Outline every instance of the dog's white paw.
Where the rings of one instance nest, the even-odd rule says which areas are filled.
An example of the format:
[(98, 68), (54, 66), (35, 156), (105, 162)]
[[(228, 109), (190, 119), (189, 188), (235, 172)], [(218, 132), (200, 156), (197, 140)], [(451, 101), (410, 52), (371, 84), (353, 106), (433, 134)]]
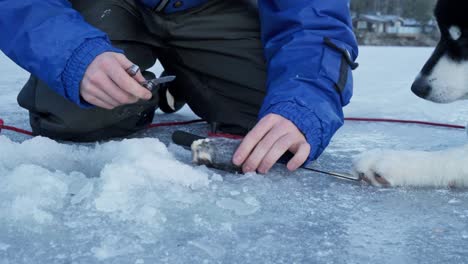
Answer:
[(441, 151), (430, 152), (422, 151), (407, 151), (375, 150), (366, 152), (358, 156), (354, 161), (354, 173), (359, 176), (365, 181), (373, 185), (386, 187), (391, 186), (444, 187), (468, 187), (468, 145), (461, 148), (450, 149)]
[(366, 152), (358, 156), (354, 161), (354, 173), (358, 175), (363, 181), (376, 186), (385, 187), (395, 186), (418, 185), (415, 178), (420, 178), (414, 174), (417, 169), (418, 165), (414, 163), (420, 159), (415, 158), (414, 153), (403, 151), (379, 150), (371, 150), (373, 151)]

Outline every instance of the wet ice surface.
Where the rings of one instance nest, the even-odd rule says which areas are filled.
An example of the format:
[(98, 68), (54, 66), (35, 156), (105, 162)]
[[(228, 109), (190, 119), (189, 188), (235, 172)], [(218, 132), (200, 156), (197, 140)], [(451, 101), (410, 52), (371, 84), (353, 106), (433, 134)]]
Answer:
[[(465, 190), (399, 188), (395, 189), (381, 189), (340, 180), (309, 172), (289, 173), (279, 165), (266, 177), (255, 175), (229, 175), (202, 167), (190, 167), (190, 153), (169, 143), (171, 129), (158, 128), (140, 133), (132, 139), (98, 144), (66, 145), (43, 138), (30, 139), (3, 131), (0, 141), (0, 263), (230, 263), (300, 263), (466, 263), (468, 256), (468, 194)], [(468, 106), (465, 101), (448, 105), (437, 105), (421, 100), (410, 94), (409, 85), (431, 50), (406, 48), (362, 48), (360, 60), (361, 67), (356, 73), (356, 90), (352, 105), (346, 108), (347, 116), (405, 118), (465, 124)], [(434, 150), (466, 144), (464, 131), (402, 125), (347, 123), (315, 166), (336, 171), (348, 171), (354, 155), (371, 148)], [(28, 128), (27, 113), (17, 106), (15, 97), (28, 76), (0, 55), (0, 116), (9, 124)], [(178, 115), (157, 115), (156, 120), (184, 120), (194, 118), (187, 108)], [(201, 134), (206, 131), (205, 125), (193, 125), (182, 128)]]

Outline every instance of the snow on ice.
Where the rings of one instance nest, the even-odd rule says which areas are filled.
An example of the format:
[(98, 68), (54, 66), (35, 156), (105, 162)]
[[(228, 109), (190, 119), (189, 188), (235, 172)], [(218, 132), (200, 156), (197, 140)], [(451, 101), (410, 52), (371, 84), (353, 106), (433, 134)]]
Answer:
[[(305, 171), (290, 173), (282, 166), (276, 166), (268, 176), (252, 174), (236, 175), (190, 165), (190, 152), (170, 144), (170, 135), (174, 128), (159, 128), (139, 133), (130, 139), (94, 144), (66, 144), (39, 137), (33, 139), (6, 131), (0, 134), (0, 263), (271, 263), (466, 263), (468, 259), (468, 192), (456, 189), (412, 188), (381, 189), (362, 184), (357, 184)], [(409, 86), (432, 50), (424, 48), (382, 48), (362, 47), (360, 60), (361, 66), (355, 73), (355, 96), (345, 112), (347, 116), (401, 118), (465, 124), (468, 113), (467, 101), (441, 106), (421, 100), (411, 94)], [(348, 172), (354, 155), (373, 148), (416, 150), (439, 150), (466, 144), (466, 136), (463, 131), (405, 125), (346, 123), (325, 153), (314, 166), (321, 169)], [(29, 76), (4, 56), (0, 54), (0, 116), (8, 124), (28, 129), (27, 112), (17, 106), (15, 97)], [(169, 115), (157, 114), (155, 121), (194, 119), (190, 109), (186, 108), (180, 113)], [(181, 129), (202, 133), (207, 129), (205, 125), (191, 125)]]

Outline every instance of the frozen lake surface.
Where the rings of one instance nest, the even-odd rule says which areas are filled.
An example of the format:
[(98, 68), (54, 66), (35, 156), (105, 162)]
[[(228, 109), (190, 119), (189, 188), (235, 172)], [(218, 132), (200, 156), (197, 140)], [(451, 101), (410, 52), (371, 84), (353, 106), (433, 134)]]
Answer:
[[(363, 184), (357, 184), (305, 171), (290, 174), (283, 166), (277, 166), (268, 177), (252, 174), (243, 176), (228, 174), (190, 165), (190, 153), (169, 143), (170, 133), (176, 128), (159, 128), (140, 133), (131, 139), (100, 144), (74, 145), (60, 144), (45, 138), (30, 138), (3, 131), (0, 137), (0, 264), (27, 263), (331, 263), (467, 263), (468, 259), (468, 193), (464, 190), (406, 188), (380, 189)], [(459, 102), (448, 105), (438, 105), (424, 101), (411, 94), (409, 86), (432, 50), (425, 48), (384, 48), (362, 47), (359, 61), (361, 66), (355, 73), (355, 95), (350, 106), (346, 107), (346, 116), (398, 118), (465, 124), (468, 116), (468, 102)], [(466, 135), (463, 131), (407, 125), (348, 123), (339, 132), (328, 149), (315, 166), (334, 171), (349, 171), (353, 156), (363, 151), (374, 148), (433, 150), (466, 144)], [(0, 116), (7, 124), (29, 129), (27, 112), (16, 105), (16, 95), (29, 76), (0, 53)], [(158, 114), (154, 121), (194, 119), (193, 114), (186, 107), (182, 112), (171, 115)], [(207, 128), (203, 125), (190, 125), (182, 129), (203, 133)]]

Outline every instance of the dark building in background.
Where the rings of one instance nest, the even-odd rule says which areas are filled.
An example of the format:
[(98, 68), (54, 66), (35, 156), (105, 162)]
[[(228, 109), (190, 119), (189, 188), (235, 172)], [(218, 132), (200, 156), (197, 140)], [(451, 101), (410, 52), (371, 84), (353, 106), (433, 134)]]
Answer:
[(433, 10), (436, 0), (351, 0), (351, 8), (352, 12), (354, 29), (360, 45), (372, 45), (421, 46), (432, 46), (436, 44), (439, 35), (436, 23), (433, 16)]

